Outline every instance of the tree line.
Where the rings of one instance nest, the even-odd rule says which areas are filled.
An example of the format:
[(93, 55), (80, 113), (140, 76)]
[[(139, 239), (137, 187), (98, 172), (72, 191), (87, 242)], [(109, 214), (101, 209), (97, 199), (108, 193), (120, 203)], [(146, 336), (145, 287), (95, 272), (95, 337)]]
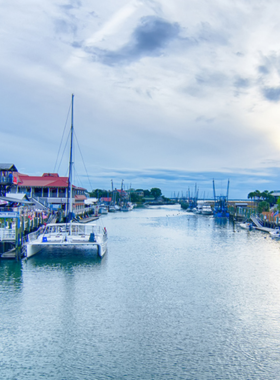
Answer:
[(89, 192), (90, 197), (97, 198), (97, 199), (104, 198), (114, 198), (117, 203), (123, 195), (125, 195), (130, 197), (131, 202), (135, 202), (136, 203), (140, 202), (145, 198), (152, 198), (156, 200), (157, 200), (161, 197), (165, 199), (167, 199), (166, 198), (162, 196), (162, 192), (160, 188), (151, 188), (150, 190), (137, 189), (137, 190), (133, 189), (127, 190), (123, 190), (123, 194), (122, 195), (121, 191), (115, 190), (111, 191), (113, 190), (96, 189)]
[[(274, 206), (276, 204), (276, 200), (274, 196), (272, 195), (273, 191), (270, 191), (266, 190), (262, 192), (258, 190), (253, 191), (248, 194), (248, 199), (252, 199), (257, 202), (257, 209), (259, 213), (266, 211), (269, 211), (270, 207)], [(277, 200), (277, 205), (278, 203), (280, 207), (280, 201), (278, 202)]]

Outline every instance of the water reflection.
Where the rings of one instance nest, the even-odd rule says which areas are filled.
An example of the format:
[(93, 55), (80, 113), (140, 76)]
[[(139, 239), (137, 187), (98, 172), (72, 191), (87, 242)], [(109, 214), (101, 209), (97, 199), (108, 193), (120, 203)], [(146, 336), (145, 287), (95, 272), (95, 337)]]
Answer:
[(15, 290), (19, 290), (21, 289), (22, 281), (22, 263), (14, 260), (0, 260), (0, 283), (2, 284), (1, 288), (3, 289), (11, 287)]
[[(1, 344), (0, 357), (2, 378), (34, 380), (41, 378), (66, 379), (129, 379), (133, 380), (206, 379), (259, 379), (274, 380), (279, 377), (280, 295), (280, 243), (264, 237), (262, 233), (237, 229), (240, 233), (234, 232), (234, 226), (227, 220), (217, 220), (212, 217), (183, 213), (174, 207), (149, 210), (136, 210), (131, 213), (106, 216), (106, 226), (110, 232), (109, 251), (102, 260), (88, 251), (67, 251), (61, 250), (43, 251), (22, 264), (22, 268), (17, 268), (14, 262), (0, 263), (1, 280), (0, 289), (9, 287), (11, 291), (0, 298)], [(22, 291), (18, 294), (10, 284), (22, 282)]]
[(68, 271), (74, 268), (81, 267), (89, 267), (93, 269), (101, 266), (106, 264), (108, 251), (102, 259), (97, 254), (97, 252), (85, 249), (81, 250), (74, 249), (64, 249), (54, 248), (50, 247), (50, 248), (45, 249), (40, 252), (27, 260), (25, 260), (24, 265), (24, 269), (40, 268), (58, 270), (63, 270)]

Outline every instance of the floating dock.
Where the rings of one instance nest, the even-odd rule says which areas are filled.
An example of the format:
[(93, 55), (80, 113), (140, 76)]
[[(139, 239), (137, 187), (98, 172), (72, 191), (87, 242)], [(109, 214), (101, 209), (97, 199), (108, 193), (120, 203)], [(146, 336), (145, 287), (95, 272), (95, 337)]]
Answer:
[(252, 222), (256, 225), (255, 229), (258, 230), (268, 233), (272, 232), (273, 231), (275, 230), (272, 228), (267, 227), (263, 227), (259, 221), (258, 218), (252, 215), (251, 218)]

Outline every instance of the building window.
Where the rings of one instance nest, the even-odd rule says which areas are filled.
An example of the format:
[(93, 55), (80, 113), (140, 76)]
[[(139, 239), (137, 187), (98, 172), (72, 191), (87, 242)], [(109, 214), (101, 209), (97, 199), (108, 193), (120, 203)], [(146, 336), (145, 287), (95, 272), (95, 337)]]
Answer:
[(65, 188), (59, 188), (59, 197), (62, 198), (66, 196), (65, 192)]
[(34, 188), (34, 196), (37, 197), (41, 197), (42, 195), (42, 188)]

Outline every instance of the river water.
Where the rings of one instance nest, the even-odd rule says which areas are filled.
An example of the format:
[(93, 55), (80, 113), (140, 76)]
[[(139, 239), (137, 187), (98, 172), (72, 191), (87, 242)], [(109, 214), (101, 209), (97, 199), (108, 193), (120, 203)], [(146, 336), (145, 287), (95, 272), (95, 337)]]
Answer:
[(157, 208), (133, 210), (133, 212), (110, 214), (101, 220), (107, 228), (109, 236), (108, 251), (103, 259), (93, 256), (87, 251), (79, 252), (74, 250), (66, 255), (64, 251), (42, 252), (26, 261), (20, 263), (0, 260), (0, 378), (21, 380), (56, 379), (62, 380), (113, 379), (195, 379), (201, 380), (220, 379), (278, 379), (280, 372), (280, 243), (261, 232), (242, 230), (228, 221), (218, 222), (212, 217), (191, 214), (181, 210), (177, 205)]

